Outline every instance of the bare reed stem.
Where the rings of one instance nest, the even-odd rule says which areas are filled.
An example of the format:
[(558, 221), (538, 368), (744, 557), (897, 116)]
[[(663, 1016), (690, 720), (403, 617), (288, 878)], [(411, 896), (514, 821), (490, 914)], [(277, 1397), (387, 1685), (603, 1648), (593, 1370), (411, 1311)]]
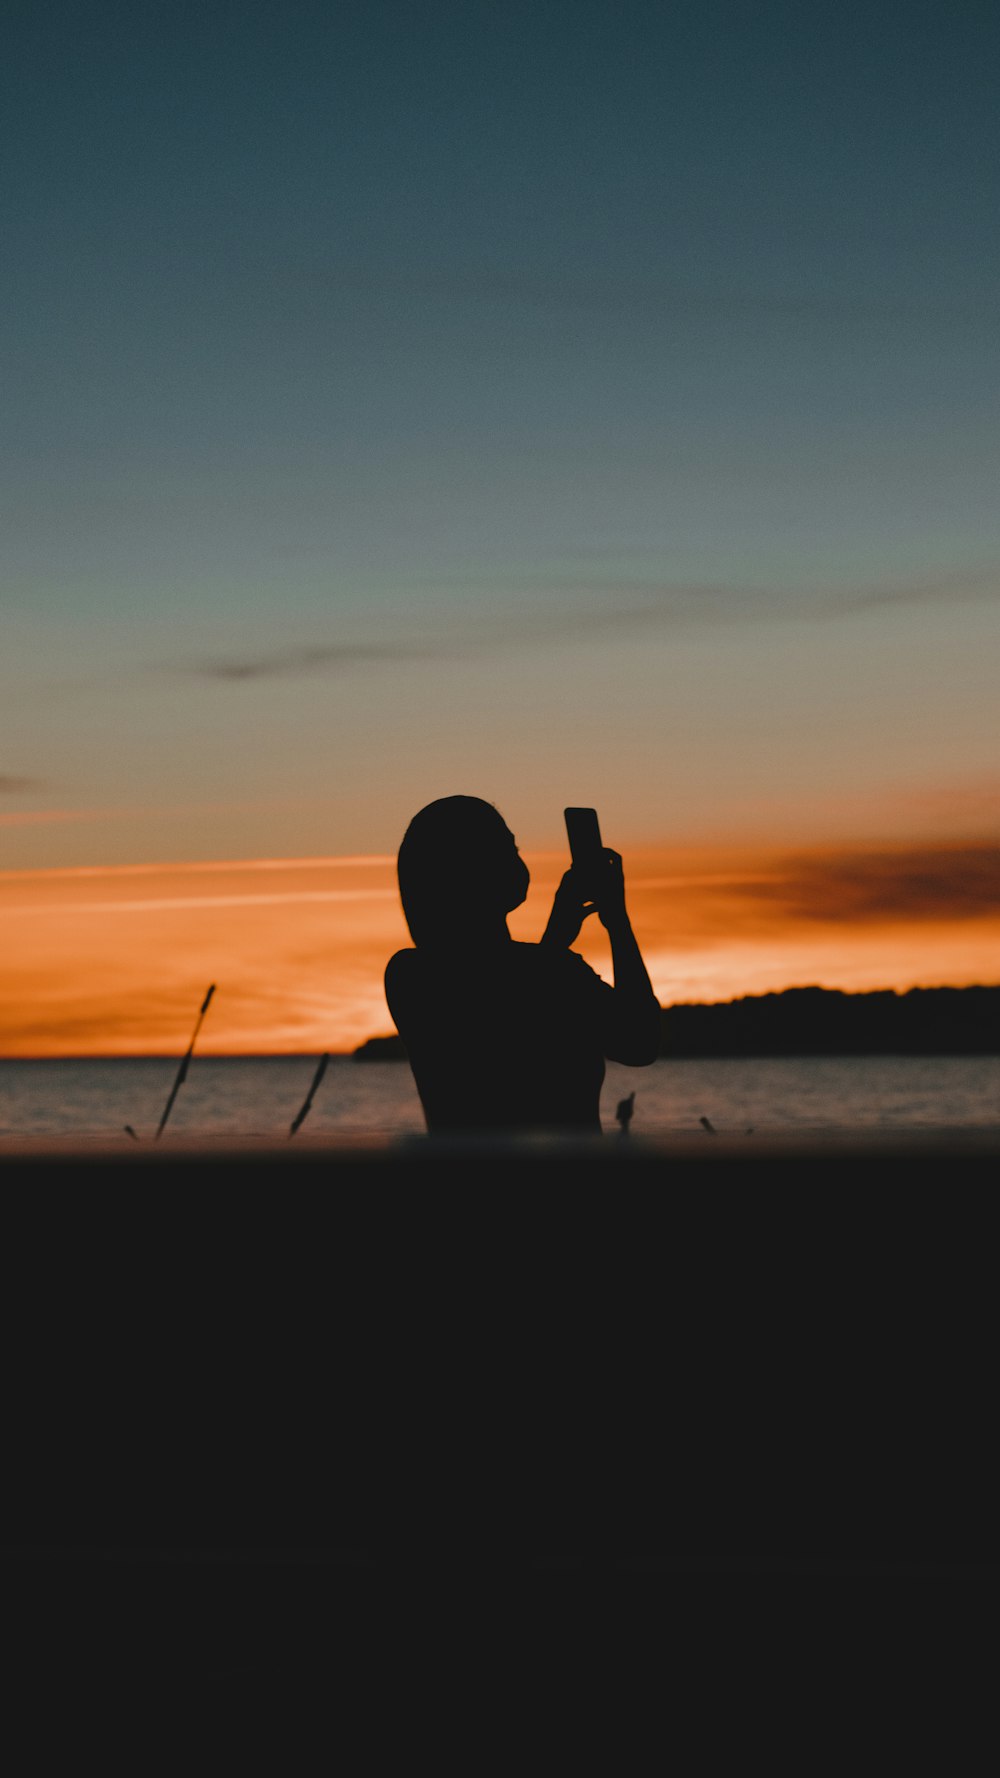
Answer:
[(289, 1140), (294, 1136), (305, 1119), (311, 1107), (315, 1093), (324, 1075), (329, 1059), (329, 1053), (324, 1053), (318, 1065), (306, 1098), (298, 1114), (291, 1124), (289, 1132)]
[(200, 1009), (189, 1046), (183, 1058), (156, 1132), (156, 1141), (160, 1138), (168, 1119), (178, 1092), (186, 1077), (189, 1065), (201, 1025), (217, 986), (213, 983), (209, 987)]

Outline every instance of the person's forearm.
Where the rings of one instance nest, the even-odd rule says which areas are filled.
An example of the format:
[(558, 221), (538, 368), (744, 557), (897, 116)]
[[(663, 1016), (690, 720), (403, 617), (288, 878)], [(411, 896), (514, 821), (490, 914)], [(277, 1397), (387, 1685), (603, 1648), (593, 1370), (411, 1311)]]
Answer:
[(569, 886), (570, 873), (566, 873), (557, 889), (547, 924), (541, 940), (542, 945), (563, 950), (572, 946), (582, 927), (584, 915), (584, 904), (578, 891)]
[(613, 967), (615, 996), (620, 1005), (621, 1030), (641, 1050), (656, 1053), (659, 1047), (661, 1010), (653, 989), (627, 914), (609, 928)]
[(609, 935), (613, 965), (615, 990), (638, 1005), (647, 999), (655, 1001), (655, 995), (630, 922), (627, 913), (609, 929)]
[(572, 943), (572, 939), (566, 940), (566, 922), (562, 919), (558, 901), (555, 901), (541, 939), (541, 944), (565, 950)]

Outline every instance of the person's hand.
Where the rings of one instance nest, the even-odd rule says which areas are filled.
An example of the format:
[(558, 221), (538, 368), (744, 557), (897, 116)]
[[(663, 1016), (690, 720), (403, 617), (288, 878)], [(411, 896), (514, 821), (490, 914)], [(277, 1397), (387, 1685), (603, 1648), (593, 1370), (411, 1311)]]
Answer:
[(587, 916), (599, 910), (596, 901), (588, 900), (583, 891), (575, 870), (572, 866), (564, 874), (557, 888), (550, 917), (542, 939), (543, 943), (568, 949), (577, 938)]
[(623, 866), (621, 855), (605, 847), (599, 869), (598, 881), (594, 886), (594, 900), (601, 922), (609, 932), (628, 923), (625, 901)]
[(581, 885), (576, 867), (571, 867), (563, 876), (557, 889), (550, 917), (542, 941), (567, 948), (575, 942), (587, 917), (596, 911), (608, 932), (629, 925), (625, 904), (623, 868), (621, 855), (609, 848), (604, 848), (598, 867), (598, 879), (596, 883), (588, 881), (589, 896)]

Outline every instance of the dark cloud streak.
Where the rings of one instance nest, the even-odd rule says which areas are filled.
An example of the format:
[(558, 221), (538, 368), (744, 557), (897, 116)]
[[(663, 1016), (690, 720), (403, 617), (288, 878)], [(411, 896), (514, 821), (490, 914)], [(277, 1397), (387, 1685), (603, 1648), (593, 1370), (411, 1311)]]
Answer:
[(574, 615), (573, 623), (593, 627), (615, 624), (672, 624), (678, 627), (726, 625), (750, 622), (826, 622), (879, 610), (956, 603), (988, 603), (1000, 597), (1000, 568), (984, 567), (843, 588), (767, 588), (707, 583), (648, 584), (644, 589), (638, 581), (586, 582), (589, 591), (618, 596), (617, 603)]
[[(496, 649), (532, 649), (544, 643), (571, 643), (611, 632), (668, 630), (677, 633), (764, 623), (828, 623), (877, 612), (962, 603), (988, 603), (1000, 597), (1000, 569), (980, 567), (838, 589), (748, 587), (733, 583), (663, 583), (595, 578), (575, 581), (562, 577), (514, 586), (473, 582), (478, 592), (492, 594), (490, 611), (460, 620), (436, 614), (432, 622), (448, 629), (448, 641), (436, 641), (430, 623), (426, 641), (320, 643), (243, 655), (208, 657), (173, 668), (189, 677), (226, 684), (246, 684), (375, 666), (476, 659)], [(0, 779), (0, 790), (28, 786), (29, 780)]]
[(15, 795), (43, 790), (47, 788), (44, 781), (33, 777), (14, 774), (0, 773), (0, 795)]
[(836, 616), (887, 608), (957, 602), (972, 603), (995, 601), (1000, 593), (1000, 569), (993, 566), (915, 576), (908, 580), (870, 585), (827, 595), (823, 615)]
[(740, 898), (769, 906), (783, 918), (803, 922), (836, 923), (851, 926), (908, 921), (971, 920), (1000, 915), (1000, 844), (925, 845), (786, 857), (778, 863), (774, 880), (749, 881), (739, 887)]
[[(666, 582), (649, 577), (555, 576), (512, 584), (481, 580), (459, 583), (493, 595), (498, 600), (530, 596), (537, 602), (532, 612), (518, 605), (515, 620), (529, 642), (543, 633), (568, 635), (589, 629), (663, 624), (682, 628), (764, 622), (827, 622), (876, 610), (959, 603), (988, 603), (1000, 599), (1000, 566), (989, 564), (844, 587), (766, 587), (730, 582)], [(545, 602), (554, 598), (563, 601), (556, 610)], [(589, 598), (590, 603), (570, 604), (575, 597)]]
[(345, 669), (357, 666), (439, 659), (442, 651), (422, 646), (387, 643), (310, 644), (293, 649), (277, 650), (240, 658), (211, 658), (189, 665), (186, 671), (196, 677), (226, 683), (243, 683)]

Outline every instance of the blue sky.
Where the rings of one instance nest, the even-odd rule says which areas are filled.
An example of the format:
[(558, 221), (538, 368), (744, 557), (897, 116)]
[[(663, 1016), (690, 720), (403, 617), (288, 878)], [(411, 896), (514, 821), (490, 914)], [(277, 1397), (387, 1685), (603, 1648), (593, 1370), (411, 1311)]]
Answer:
[(954, 828), (953, 808), (992, 808), (998, 621), (998, 13), (989, 5), (694, 5), (70, 5), (11, 7), (0, 93), (8, 201), (5, 229), (0, 813), (80, 816), (2, 828), (10, 864), (392, 849), (413, 807), (456, 787), (495, 797), (518, 830), (555, 845), (565, 801), (598, 802), (622, 838), (731, 837), (750, 826), (818, 838)]

